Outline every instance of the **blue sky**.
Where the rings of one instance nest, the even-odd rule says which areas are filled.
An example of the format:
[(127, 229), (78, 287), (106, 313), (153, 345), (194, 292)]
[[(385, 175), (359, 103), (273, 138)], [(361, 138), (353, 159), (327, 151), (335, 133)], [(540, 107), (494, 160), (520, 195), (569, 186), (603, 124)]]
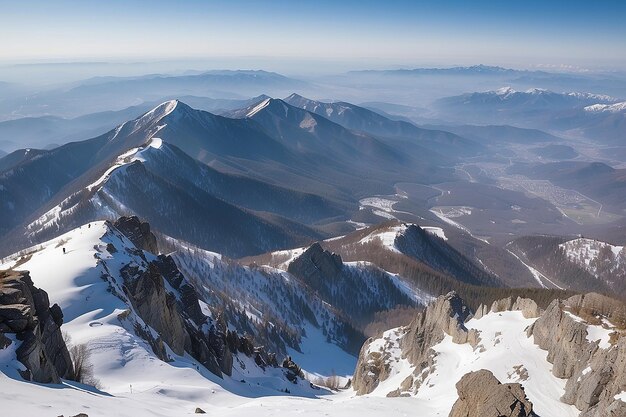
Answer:
[(553, 65), (626, 67), (626, 1), (563, 1), (557, 0), (495, 1), (474, 0), (458, 1), (353, 1), (240, 1), (234, 0), (140, 1), (100, 0), (10, 1), (0, 0), (0, 61), (57, 60), (125, 60), (230, 57), (268, 57), (283, 59), (355, 61), (362, 66), (407, 66), (425, 64), (447, 65), (481, 63), (515, 66)]

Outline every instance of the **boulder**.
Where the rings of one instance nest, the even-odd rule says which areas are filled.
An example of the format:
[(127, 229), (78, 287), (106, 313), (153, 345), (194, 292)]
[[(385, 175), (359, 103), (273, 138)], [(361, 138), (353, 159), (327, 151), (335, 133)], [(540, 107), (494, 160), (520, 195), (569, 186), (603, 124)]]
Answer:
[(532, 403), (527, 399), (523, 387), (517, 383), (501, 384), (489, 370), (481, 370), (465, 374), (455, 385), (459, 396), (448, 417), (527, 417), (534, 416)]

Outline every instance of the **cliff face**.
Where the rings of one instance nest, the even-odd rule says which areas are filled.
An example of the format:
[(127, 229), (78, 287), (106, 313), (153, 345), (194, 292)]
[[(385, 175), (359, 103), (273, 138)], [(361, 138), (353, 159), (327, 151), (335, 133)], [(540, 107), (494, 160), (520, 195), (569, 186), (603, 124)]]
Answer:
[[(575, 405), (581, 412), (581, 417), (620, 416), (626, 415), (626, 403), (614, 397), (626, 390), (626, 338), (623, 333), (616, 329), (611, 333), (607, 323), (623, 320), (624, 304), (600, 294), (591, 293), (584, 295), (578, 295), (563, 301), (556, 300), (551, 303), (543, 314), (527, 332), (533, 335), (535, 343), (548, 352), (547, 360), (553, 364), (552, 372), (556, 377), (568, 379), (562, 401)], [(601, 334), (603, 328), (605, 332), (605, 340), (589, 340), (590, 333)]]
[(10, 346), (12, 342), (6, 335), (13, 334), (20, 344), (16, 350), (17, 359), (25, 366), (26, 370), (21, 372), (22, 376), (26, 379), (44, 383), (59, 383), (61, 378), (72, 378), (74, 372), (68, 349), (63, 339), (60, 328), (63, 321), (63, 315), (58, 305), (50, 306), (48, 296), (46, 292), (34, 286), (28, 272), (0, 271), (0, 349)]

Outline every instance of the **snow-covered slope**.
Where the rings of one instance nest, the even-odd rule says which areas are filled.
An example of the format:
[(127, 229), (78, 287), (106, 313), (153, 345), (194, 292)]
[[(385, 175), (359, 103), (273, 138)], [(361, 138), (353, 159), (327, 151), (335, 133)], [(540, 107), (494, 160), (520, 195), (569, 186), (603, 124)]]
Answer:
[[(557, 378), (551, 373), (551, 365), (547, 360), (547, 352), (535, 345), (532, 339), (526, 336), (525, 329), (533, 323), (535, 319), (525, 319), (520, 311), (506, 311), (498, 313), (490, 313), (479, 319), (472, 319), (466, 323), (467, 329), (477, 329), (480, 333), (480, 344), (475, 348), (467, 344), (452, 343), (452, 336), (445, 335), (444, 340), (433, 347), (436, 354), (432, 367), (426, 369), (418, 379), (420, 387), (417, 393), (405, 392), (418, 400), (440, 410), (450, 410), (458, 397), (455, 385), (467, 372), (483, 369), (490, 370), (502, 383), (517, 382), (522, 384), (538, 415), (566, 417), (578, 416), (579, 411), (574, 407), (561, 402), (560, 397), (564, 394), (565, 380)], [(390, 352), (389, 365), (391, 369), (389, 378), (382, 382), (370, 395), (383, 397), (397, 389), (405, 378), (412, 376), (414, 368), (406, 359), (402, 359), (399, 344), (404, 332), (401, 328), (387, 331), (381, 339), (376, 340), (368, 346), (371, 351), (384, 350)]]
[(618, 246), (596, 240), (585, 238), (578, 238), (566, 242), (558, 246), (564, 251), (567, 258), (571, 261), (581, 266), (598, 278), (603, 279), (607, 279), (610, 274), (615, 274), (626, 273), (626, 250), (624, 246)]
[[(107, 222), (94, 222), (3, 260), (0, 269), (16, 268), (29, 271), (34, 283), (46, 289), (52, 302), (61, 305), (65, 323), (61, 329), (70, 337), (72, 345), (86, 345), (93, 368), (93, 377), (99, 388), (111, 394), (123, 396), (131, 392), (173, 393), (198, 392), (200, 387), (204, 390), (242, 392), (251, 395), (266, 393), (277, 393), (287, 388), (304, 394), (313, 392), (304, 384), (296, 386), (285, 380), (283, 370), (269, 366), (263, 367), (257, 365), (254, 360), (241, 353), (234, 354), (232, 377), (223, 375), (223, 380), (214, 375), (189, 353), (168, 345), (171, 335), (160, 333), (143, 319), (145, 311), (131, 300), (134, 296), (128, 289), (134, 276), (153, 270), (157, 256), (136, 248), (130, 240)], [(178, 290), (168, 281), (164, 281), (164, 289), (172, 301), (184, 298), (181, 285)], [(213, 332), (208, 328), (215, 325), (215, 320), (205, 316), (203, 325), (196, 328), (200, 331)], [(152, 297), (149, 285), (141, 290), (144, 297)], [(166, 362), (156, 351), (159, 346), (163, 346)], [(162, 313), (156, 310), (150, 320)], [(17, 379), (16, 374), (8, 374), (12, 378)]]

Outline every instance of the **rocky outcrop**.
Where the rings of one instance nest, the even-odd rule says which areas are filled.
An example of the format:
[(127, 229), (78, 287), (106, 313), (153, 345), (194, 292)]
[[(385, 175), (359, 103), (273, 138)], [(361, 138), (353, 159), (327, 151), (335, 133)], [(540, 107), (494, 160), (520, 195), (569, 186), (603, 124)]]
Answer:
[[(466, 329), (464, 322), (472, 316), (470, 310), (455, 292), (451, 292), (439, 297), (422, 312), (418, 314), (409, 326), (402, 331), (406, 332), (401, 336), (399, 344), (404, 358), (416, 367), (416, 375), (431, 365), (434, 353), (431, 348), (443, 340), (446, 334), (451, 336), (454, 343), (469, 343), (475, 347), (480, 339), (477, 331)], [(380, 381), (384, 381), (389, 375), (389, 352), (369, 349), (374, 340), (370, 338), (363, 346), (360, 352), (353, 380), (353, 386), (359, 395), (370, 393), (377, 387)], [(407, 386), (413, 386), (407, 382)]]
[(448, 417), (527, 417), (534, 416), (532, 403), (527, 399), (523, 387), (517, 383), (501, 384), (489, 370), (481, 370), (465, 374), (455, 385), (459, 396)]
[(481, 304), (476, 311), (473, 318), (478, 319), (491, 312), (516, 311), (521, 311), (525, 318), (536, 318), (540, 316), (542, 312), (541, 310), (535, 301), (531, 299), (518, 297), (514, 302), (510, 296), (493, 302), (490, 308), (488, 306)]
[(157, 244), (157, 240), (155, 236), (151, 231), (149, 223), (145, 222), (141, 222), (137, 216), (133, 216), (127, 217), (125, 216), (120, 218), (113, 223), (113, 226), (125, 235), (136, 247), (151, 253), (155, 254), (159, 253)]
[(17, 359), (27, 368), (21, 375), (26, 379), (44, 383), (59, 383), (61, 378), (73, 378), (73, 367), (67, 347), (63, 339), (60, 328), (63, 321), (63, 315), (58, 305), (50, 306), (48, 296), (46, 292), (34, 286), (28, 272), (0, 271), (0, 349), (9, 346), (12, 342), (4, 334), (15, 334), (16, 338), (20, 343), (16, 350)]
[(560, 300), (554, 300), (528, 330), (528, 334), (534, 336), (534, 342), (541, 348), (548, 351), (547, 360), (553, 364), (552, 373), (559, 378), (570, 378), (577, 368), (584, 368), (589, 361), (592, 355), (598, 348), (597, 343), (590, 343), (587, 339), (587, 324), (581, 320), (577, 320), (574, 316), (565, 310), (566, 305)]
[(471, 312), (462, 299), (455, 292), (451, 292), (446, 295), (438, 297), (433, 303), (428, 306), (424, 312), (418, 314), (409, 326), (407, 333), (403, 338), (401, 344), (403, 353), (410, 362), (418, 366), (425, 362), (431, 347), (443, 340), (445, 334), (451, 335), (454, 343), (477, 342), (478, 334), (474, 331), (468, 331), (464, 324), (467, 319), (471, 317)]
[(328, 283), (338, 280), (341, 274), (343, 267), (341, 256), (330, 252), (323, 249), (319, 243), (316, 243), (311, 246), (300, 256), (291, 262), (288, 267), (288, 272), (295, 276), (300, 277), (312, 287), (317, 289), (328, 285)]
[(620, 321), (624, 306), (621, 302), (599, 294), (592, 293), (584, 295), (577, 295), (564, 301), (556, 300), (551, 303), (543, 314), (528, 331), (533, 335), (535, 343), (548, 352), (547, 360), (554, 364), (552, 371), (555, 376), (568, 379), (562, 401), (576, 406), (581, 412), (580, 417), (626, 416), (626, 403), (614, 397), (626, 390), (626, 337), (618, 330), (613, 333), (614, 343), (607, 348), (601, 348), (597, 342), (587, 340), (589, 320), (598, 322), (594, 325), (602, 325), (602, 319)]

